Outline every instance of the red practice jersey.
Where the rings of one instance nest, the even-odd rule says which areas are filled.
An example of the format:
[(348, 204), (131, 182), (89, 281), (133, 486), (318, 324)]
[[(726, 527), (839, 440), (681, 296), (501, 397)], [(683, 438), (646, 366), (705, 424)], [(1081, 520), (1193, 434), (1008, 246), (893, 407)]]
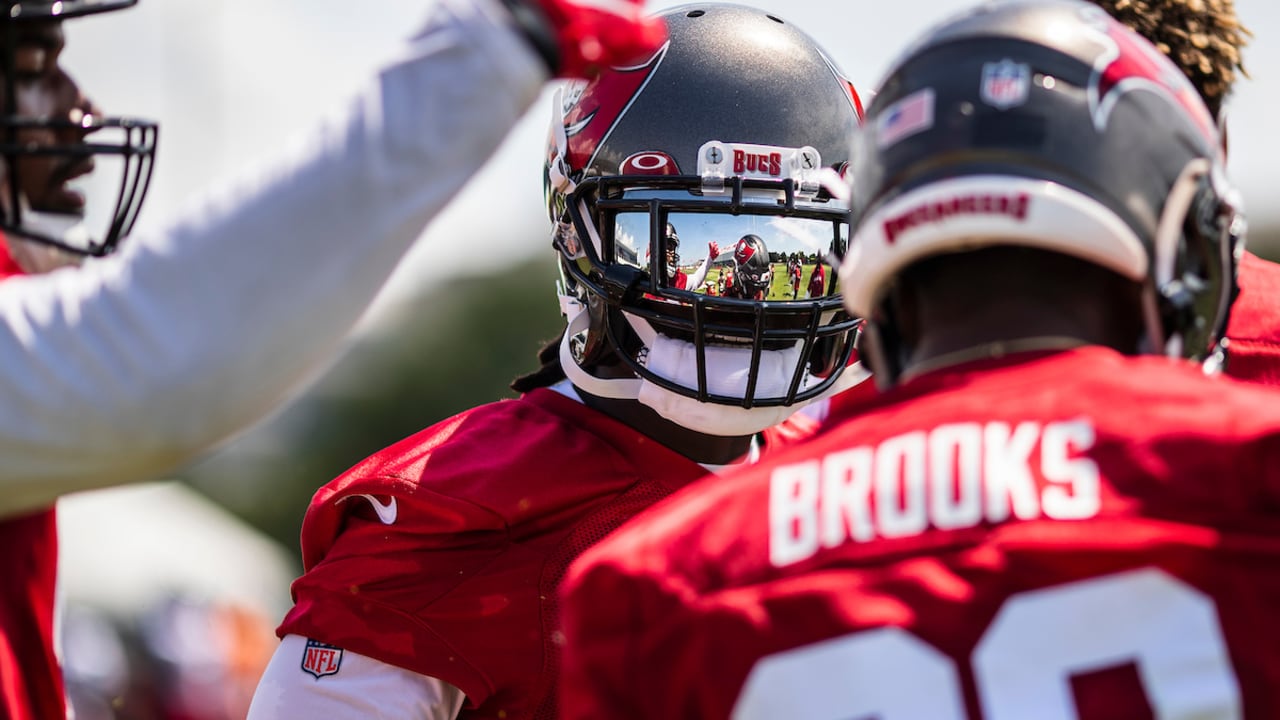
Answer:
[(1126, 357), (1100, 347), (983, 361), (925, 375), (858, 406), (858, 414), (835, 416), (810, 443), (781, 451), (748, 468), (699, 483), (652, 508), (583, 556), (565, 579), (562, 708), (564, 718), (638, 718), (1027, 720), (1280, 717), (1280, 394), (1157, 357)]
[(825, 272), (823, 264), (816, 264), (811, 274), (807, 291), (810, 298), (815, 298), (822, 297), (826, 293), (825, 282)]
[(1233, 306), (1227, 333), (1230, 342), (1226, 373), (1237, 378), (1270, 385), (1280, 385), (1280, 264), (1262, 259), (1250, 253), (1245, 253), (1239, 266), (1238, 275), (1240, 294)]
[[(62, 675), (58, 666), (54, 642), (54, 625), (57, 567), (57, 535), (55, 510), (50, 508), (22, 516), (0, 519), (0, 629), (0, 716), (6, 720), (42, 720), (65, 717), (67, 713)], [(8, 253), (6, 243), (0, 238), (0, 280), (24, 273)]]
[(300, 635), (451, 683), (467, 695), (462, 718), (553, 718), (559, 647), (557, 588), (571, 559), (642, 509), (706, 473), (704, 468), (608, 417), (554, 391), (545, 389), (461, 413), (378, 453), (318, 491), (303, 521), (302, 540), (305, 574), (292, 585), (295, 602), (278, 633)]

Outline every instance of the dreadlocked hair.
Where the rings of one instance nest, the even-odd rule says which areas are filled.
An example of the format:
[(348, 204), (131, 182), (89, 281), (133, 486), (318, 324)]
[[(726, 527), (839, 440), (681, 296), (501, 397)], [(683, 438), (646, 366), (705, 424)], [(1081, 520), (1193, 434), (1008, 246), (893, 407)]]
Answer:
[(1242, 63), (1241, 51), (1252, 33), (1239, 22), (1233, 0), (1092, 0), (1113, 17), (1151, 42), (1180, 68), (1196, 88), (1215, 118), (1219, 116), (1224, 100), (1231, 91), (1238, 74), (1249, 77)]
[(559, 359), (559, 350), (563, 337), (563, 331), (558, 335), (545, 343), (540, 349), (537, 356), (540, 366), (537, 370), (517, 377), (510, 383), (509, 388), (518, 393), (523, 394), (539, 388), (549, 387), (562, 380), (567, 379)]

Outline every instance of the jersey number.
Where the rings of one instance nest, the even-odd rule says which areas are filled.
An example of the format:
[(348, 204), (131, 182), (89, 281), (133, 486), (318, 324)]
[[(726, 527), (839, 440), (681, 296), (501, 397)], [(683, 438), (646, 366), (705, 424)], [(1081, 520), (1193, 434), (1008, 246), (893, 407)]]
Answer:
[[(969, 658), (984, 720), (1077, 720), (1070, 676), (1128, 663), (1135, 664), (1154, 716), (1160, 720), (1242, 718), (1238, 687), (1211, 598), (1157, 569), (1143, 569), (1013, 595), (1004, 603)], [(885, 628), (854, 633), (767, 656), (754, 665), (734, 709), (733, 720), (760, 720), (785, 717), (797, 720), (831, 720), (872, 717), (882, 720), (966, 720), (959, 673), (954, 660), (902, 628)]]

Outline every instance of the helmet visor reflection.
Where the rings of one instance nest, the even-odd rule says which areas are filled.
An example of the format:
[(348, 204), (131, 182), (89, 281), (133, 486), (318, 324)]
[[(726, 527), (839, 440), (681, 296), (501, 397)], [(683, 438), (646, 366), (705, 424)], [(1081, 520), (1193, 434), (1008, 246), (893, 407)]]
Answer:
[(796, 300), (835, 295), (834, 273), (830, 261), (833, 250), (844, 247), (849, 230), (845, 221), (773, 215), (729, 214), (709, 212), (667, 212), (662, 233), (653, 234), (651, 212), (618, 212), (614, 217), (614, 251), (618, 262), (649, 271), (654, 257), (670, 258), (667, 226), (676, 230), (681, 248), (678, 264), (662, 263), (657, 275), (657, 287), (706, 295), (753, 300)]

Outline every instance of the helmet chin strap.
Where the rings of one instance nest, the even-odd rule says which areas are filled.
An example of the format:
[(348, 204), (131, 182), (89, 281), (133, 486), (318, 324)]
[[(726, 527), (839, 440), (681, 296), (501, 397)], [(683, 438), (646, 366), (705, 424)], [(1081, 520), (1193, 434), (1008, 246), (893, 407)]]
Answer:
[(559, 350), (559, 359), (567, 378), (577, 387), (595, 396), (610, 399), (637, 399), (643, 382), (639, 377), (623, 378), (602, 378), (592, 375), (577, 364), (569, 347), (572, 338), (588, 329), (590, 322), (586, 306), (572, 298), (567, 302), (562, 294), (561, 299), (562, 309), (577, 307), (576, 312), (568, 315), (568, 326), (563, 336)]
[[(668, 390), (641, 377), (601, 378), (590, 374), (575, 362), (569, 344), (572, 337), (588, 329), (589, 317), (584, 307), (569, 317), (567, 330), (559, 350), (561, 364), (567, 377), (577, 387), (597, 397), (638, 401), (673, 423), (703, 434), (731, 437), (750, 435), (779, 423), (801, 408), (854, 386), (870, 375), (859, 366), (851, 366), (820, 396), (791, 405), (747, 408), (704, 402)], [(689, 342), (672, 339), (658, 333), (647, 323), (627, 314), (629, 322), (647, 348), (646, 366), (655, 373), (685, 387), (696, 387), (696, 346)], [(750, 348), (706, 347), (706, 373), (710, 390), (716, 394), (743, 397), (745, 393), (751, 354)], [(781, 396), (788, 388), (800, 354), (798, 342), (793, 348), (762, 352), (756, 396)]]

